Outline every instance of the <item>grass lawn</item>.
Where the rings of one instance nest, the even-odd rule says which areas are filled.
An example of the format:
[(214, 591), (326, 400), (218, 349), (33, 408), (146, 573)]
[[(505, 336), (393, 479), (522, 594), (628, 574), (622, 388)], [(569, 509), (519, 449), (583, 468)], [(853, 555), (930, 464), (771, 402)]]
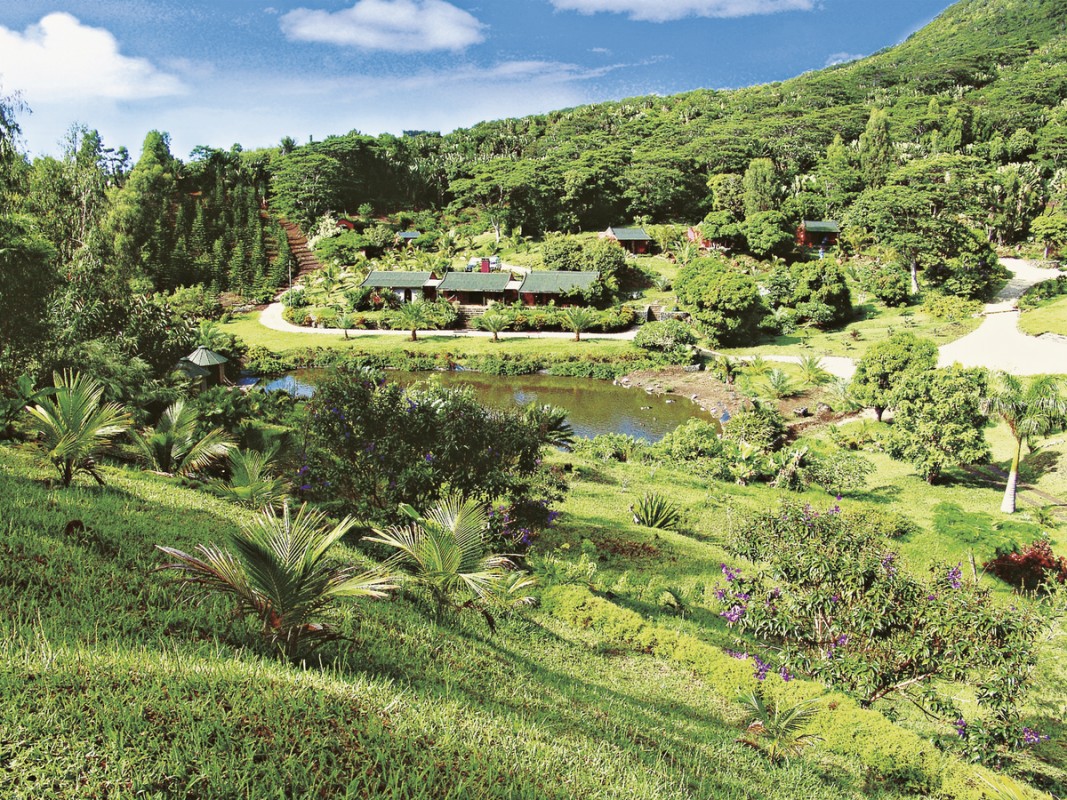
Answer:
[(1052, 333), (1067, 336), (1067, 296), (1056, 299), (1035, 309), (1024, 311), (1020, 316), (1019, 328), (1025, 333), (1035, 336), (1045, 333)]
[(810, 329), (801, 329), (794, 333), (776, 337), (759, 346), (727, 349), (725, 353), (743, 355), (808, 355), (812, 354), (861, 358), (868, 347), (898, 332), (906, 331), (933, 340), (939, 347), (974, 331), (982, 323), (979, 317), (951, 322), (934, 318), (915, 307), (907, 308), (888, 308), (877, 302), (868, 302), (858, 307), (863, 317), (838, 330), (826, 332)]
[(394, 333), (361, 335), (353, 331), (347, 341), (340, 330), (337, 334), (302, 333), (277, 331), (262, 326), (257, 319), (259, 311), (235, 316), (231, 321), (222, 325), (223, 330), (242, 339), (249, 346), (261, 346), (275, 352), (313, 348), (348, 349), (372, 353), (389, 352), (402, 349), (426, 354), (451, 353), (459, 357), (472, 355), (495, 354), (523, 355), (528, 354), (594, 355), (604, 357), (633, 352), (635, 347), (627, 340), (597, 339), (595, 334), (583, 334), (581, 342), (574, 342), (572, 338), (506, 338), (494, 343), (489, 336), (457, 337), (420, 333), (416, 342), (411, 342), (409, 336)]

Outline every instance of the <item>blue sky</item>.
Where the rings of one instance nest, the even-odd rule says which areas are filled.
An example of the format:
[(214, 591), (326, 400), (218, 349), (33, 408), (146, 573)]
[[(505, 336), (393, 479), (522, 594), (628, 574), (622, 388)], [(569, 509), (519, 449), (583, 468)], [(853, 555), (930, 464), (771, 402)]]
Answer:
[(19, 93), (31, 112), (19, 116), (27, 149), (34, 154), (58, 152), (63, 135), (75, 121), (99, 130), (108, 146), (126, 145), (136, 157), (147, 130), (169, 131), (174, 154), (184, 158), (195, 145), (256, 147), (274, 145), (286, 134), (300, 142), (355, 130), (370, 134), (418, 129), (447, 131), (477, 122), (650, 93), (667, 94), (698, 88), (729, 88), (783, 79), (839, 61), (866, 55), (901, 41), (951, 4), (946, 0), (484, 0), (19, 0), (0, 4), (0, 95)]

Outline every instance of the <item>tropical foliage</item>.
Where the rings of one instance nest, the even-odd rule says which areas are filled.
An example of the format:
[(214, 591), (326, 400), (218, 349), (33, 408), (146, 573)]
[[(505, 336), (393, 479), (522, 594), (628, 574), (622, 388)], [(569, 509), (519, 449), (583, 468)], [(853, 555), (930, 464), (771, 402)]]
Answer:
[(134, 433), (133, 441), (150, 467), (159, 471), (183, 476), (199, 472), (228, 455), (235, 445), (222, 428), (211, 429), (205, 434), (199, 435), (200, 422), (196, 407), (183, 400), (179, 400), (166, 408), (153, 428)]
[(233, 532), (231, 538), (232, 552), (213, 545), (199, 545), (193, 555), (170, 547), (157, 545), (158, 549), (173, 560), (159, 569), (175, 572), (180, 582), (234, 598), (239, 613), (255, 617), (260, 622), (260, 632), (265, 642), (291, 660), (338, 635), (330, 625), (318, 621), (335, 599), (342, 597), (383, 598), (396, 587), (391, 577), (380, 569), (358, 572), (354, 567), (329, 560), (328, 552), (355, 524), (350, 516), (330, 528), (323, 513), (303, 504), (294, 517), (287, 504), (280, 515), (268, 508)]
[(59, 472), (61, 485), (68, 488), (76, 474), (85, 472), (101, 485), (105, 484), (94, 460), (113, 439), (130, 429), (130, 417), (119, 404), (103, 402), (103, 387), (89, 376), (70, 372), (53, 374), (55, 393), (27, 410), (46, 456)]

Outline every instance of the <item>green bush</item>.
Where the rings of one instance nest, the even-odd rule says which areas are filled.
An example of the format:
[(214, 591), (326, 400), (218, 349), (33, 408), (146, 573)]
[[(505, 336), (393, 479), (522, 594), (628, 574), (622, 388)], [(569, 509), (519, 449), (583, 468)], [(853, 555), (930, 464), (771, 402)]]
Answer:
[(698, 419), (692, 418), (669, 433), (654, 447), (655, 455), (662, 460), (675, 461), (689, 461), (716, 457), (722, 453), (723, 445), (720, 438), (721, 428), (718, 424)]
[(634, 344), (645, 349), (669, 353), (684, 351), (690, 346), (696, 344), (697, 338), (691, 326), (677, 319), (648, 322), (642, 326), (635, 336)]

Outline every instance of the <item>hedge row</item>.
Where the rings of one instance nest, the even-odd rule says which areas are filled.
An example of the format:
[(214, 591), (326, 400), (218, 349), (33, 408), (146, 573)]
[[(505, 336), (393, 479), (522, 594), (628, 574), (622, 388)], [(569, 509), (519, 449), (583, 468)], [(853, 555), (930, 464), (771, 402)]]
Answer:
[[(837, 755), (852, 759), (865, 767), (871, 780), (890, 782), (907, 791), (941, 800), (976, 800), (993, 797), (978, 784), (976, 768), (938, 750), (931, 742), (894, 724), (880, 713), (860, 707), (854, 699), (813, 682), (797, 679), (787, 681), (772, 673), (763, 680), (763, 691), (767, 699), (789, 705), (813, 699), (818, 711), (809, 728), (822, 739), (820, 746)], [(698, 672), (716, 694), (729, 702), (758, 686), (752, 661), (733, 657), (693, 636), (647, 622), (638, 613), (617, 606), (580, 586), (551, 586), (542, 594), (542, 607), (568, 624), (593, 630), (612, 644), (670, 659)]]

